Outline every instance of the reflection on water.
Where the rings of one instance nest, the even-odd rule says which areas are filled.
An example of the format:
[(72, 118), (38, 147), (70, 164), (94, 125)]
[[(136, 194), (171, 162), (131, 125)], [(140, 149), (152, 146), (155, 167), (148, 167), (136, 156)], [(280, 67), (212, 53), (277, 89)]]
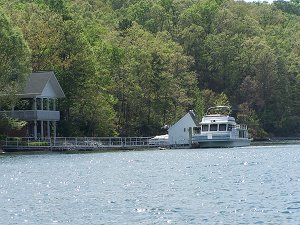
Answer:
[(79, 154), (0, 154), (0, 200), (1, 204), (0, 219), (0, 224), (253, 224), (257, 223), (274, 224), (300, 224), (300, 145), (270, 145), (228, 149), (190, 149), (114, 152)]

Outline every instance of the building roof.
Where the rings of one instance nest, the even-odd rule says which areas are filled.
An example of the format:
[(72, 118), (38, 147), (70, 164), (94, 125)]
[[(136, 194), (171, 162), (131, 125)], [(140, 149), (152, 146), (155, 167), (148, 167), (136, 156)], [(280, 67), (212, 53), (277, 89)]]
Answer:
[(196, 125), (199, 125), (200, 122), (198, 118), (193, 110), (189, 110), (189, 112), (188, 112)]
[(25, 98), (39, 97), (50, 98), (62, 98), (66, 97), (53, 71), (47, 71), (43, 72), (40, 72), (32, 73), (29, 78), (22, 94), (19, 94), (20, 97)]
[(185, 115), (169, 128), (169, 131), (174, 129), (176, 129), (174, 128), (178, 126), (178, 124), (182, 124), (183, 122), (185, 123), (187, 122), (186, 118), (187, 119), (190, 121), (188, 125), (198, 126), (200, 122), (197, 117), (194, 111), (193, 110), (189, 110), (189, 112), (185, 114)]

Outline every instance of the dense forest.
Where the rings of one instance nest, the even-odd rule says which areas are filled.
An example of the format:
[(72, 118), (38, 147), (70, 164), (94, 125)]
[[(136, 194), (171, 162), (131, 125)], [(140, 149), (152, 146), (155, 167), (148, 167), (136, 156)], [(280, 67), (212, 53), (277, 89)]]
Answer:
[(278, 136), (300, 136), (300, 0), (284, 1), (277, 1), (271, 4), (258, 2), (248, 3), (242, 1), (224, 0), (0, 0), (0, 83), (1, 97), (0, 102), (2, 109), (16, 102), (14, 94), (21, 89), (31, 71), (54, 71), (66, 95), (65, 99), (59, 101), (58, 107), (61, 112), (59, 136), (147, 136), (162, 133), (162, 126), (173, 124), (190, 109), (194, 109), (200, 117), (208, 107), (215, 105), (230, 105), (239, 122), (248, 124), (253, 137)]

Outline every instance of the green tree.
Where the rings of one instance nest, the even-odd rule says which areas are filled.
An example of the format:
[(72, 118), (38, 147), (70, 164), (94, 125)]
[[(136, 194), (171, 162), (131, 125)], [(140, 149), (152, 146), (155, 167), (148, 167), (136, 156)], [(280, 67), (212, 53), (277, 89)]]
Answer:
[(239, 110), (237, 114), (237, 122), (241, 124), (247, 124), (248, 126), (250, 136), (255, 139), (264, 139), (267, 137), (267, 133), (265, 132), (261, 126), (261, 124), (257, 115), (255, 111), (249, 107), (246, 103), (239, 105)]
[(12, 24), (8, 18), (1, 10), (0, 13), (0, 65), (0, 69), (1, 73), (0, 80), (0, 106), (10, 106), (16, 100), (15, 95), (21, 91), (24, 85), (26, 80), (30, 73), (30, 51), (19, 29)]
[(217, 95), (215, 100), (214, 101), (214, 106), (227, 106), (231, 107), (229, 102), (228, 98), (224, 92), (220, 93), (219, 95)]
[(219, 94), (208, 89), (206, 89), (201, 91), (203, 108), (206, 110), (211, 107), (220, 106), (227, 106), (231, 107), (230, 103), (226, 94), (223, 92)]
[[(9, 19), (4, 14), (0, 9), (0, 69), (1, 73), (0, 78), (0, 109), (11, 109), (10, 107), (15, 104), (17, 99), (15, 95), (21, 92), (25, 82), (30, 72), (30, 51), (19, 29), (13, 26)], [(4, 115), (0, 115), (0, 135), (5, 135), (12, 129), (19, 129), (23, 127), (25, 123), (8, 117)]]
[(151, 135), (158, 133), (163, 125), (172, 123), (187, 110), (188, 106), (192, 106), (193, 102), (191, 98), (193, 96), (195, 88), (195, 79), (194, 74), (189, 72), (190, 58), (183, 54), (183, 49), (178, 45), (171, 41), (167, 33), (160, 33), (154, 36), (142, 29), (137, 25), (133, 25), (127, 32), (126, 36), (121, 39), (121, 46), (127, 51), (123, 51), (123, 55), (121, 60), (122, 64), (121, 69), (117, 76), (119, 87), (117, 91), (119, 97), (119, 103), (120, 107), (123, 111), (118, 115), (122, 117), (123, 124), (121, 126), (126, 128), (127, 134)]
[[(99, 65), (96, 61), (97, 57), (95, 49), (93, 49), (85, 35), (84, 30), (80, 23), (69, 20), (64, 22), (64, 34), (59, 42), (60, 46), (60, 67), (57, 68), (57, 73), (67, 98), (63, 102), (61, 105), (63, 111), (62, 114), (65, 121), (65, 125), (70, 128), (63, 131), (66, 135), (70, 135), (74, 132), (78, 135), (94, 136), (111, 135), (115, 134), (114, 121), (115, 113), (112, 108), (115, 103), (114, 99), (110, 97), (109, 93), (102, 85), (108, 84), (107, 83), (104, 76), (101, 77)], [(104, 129), (104, 124), (107, 127)]]
[(58, 0), (34, 0), (28, 1), (10, 0), (0, 0), (2, 11), (12, 19), (8, 27), (19, 27), (32, 53), (31, 60), (33, 70), (54, 70), (68, 98), (59, 104), (63, 118), (60, 129), (66, 135), (105, 135), (119, 133), (123, 135), (150, 135), (160, 133), (160, 127), (166, 124), (172, 124), (189, 109), (195, 109), (200, 116), (205, 109), (216, 104), (245, 105), (245, 115), (255, 118), (255, 124), (276, 135), (284, 135), (286, 130), (290, 130), (290, 135), (299, 131), (288, 121), (299, 113), (299, 86), (298, 77), (300, 73), (299, 61), (300, 57), (299, 42), (300, 36), (299, 1), (267, 3), (252, 3), (228, 0), (155, 0), (151, 1), (135, 0), (120, 1), (116, 0)]

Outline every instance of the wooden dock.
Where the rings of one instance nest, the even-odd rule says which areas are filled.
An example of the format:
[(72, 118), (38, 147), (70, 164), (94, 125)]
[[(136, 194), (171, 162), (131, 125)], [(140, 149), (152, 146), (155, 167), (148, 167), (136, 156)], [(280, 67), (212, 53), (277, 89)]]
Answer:
[(60, 137), (48, 139), (36, 140), (30, 137), (7, 137), (5, 143), (2, 147), (4, 152), (16, 152), (39, 151), (94, 151), (121, 150), (133, 150), (153, 148), (166, 148), (169, 146), (165, 143), (161, 142), (151, 142), (151, 137)]

